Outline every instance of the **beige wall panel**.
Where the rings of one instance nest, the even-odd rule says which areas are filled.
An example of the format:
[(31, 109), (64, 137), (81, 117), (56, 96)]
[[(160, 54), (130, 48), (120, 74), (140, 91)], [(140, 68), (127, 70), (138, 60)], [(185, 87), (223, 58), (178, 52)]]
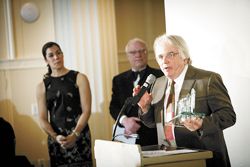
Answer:
[(135, 0), (137, 1), (129, 0), (117, 0), (115, 1), (116, 13), (116, 21), (117, 29), (118, 45), (118, 49), (123, 51), (126, 43), (130, 39), (134, 37), (139, 37), (141, 38), (146, 36), (146, 28), (143, 28), (145, 24), (145, 19), (143, 19), (145, 14), (144, 12), (145, 0)]
[(47, 68), (41, 69), (37, 68), (37, 69), (12, 70), (9, 72), (11, 83), (10, 85), (12, 90), (12, 100), (8, 102), (10, 103), (12, 108), (14, 125), (16, 138), (16, 153), (19, 155), (25, 155), (32, 161), (42, 158), (44, 159), (48, 159), (47, 150), (47, 136), (42, 130), (39, 125), (38, 116), (33, 114), (31, 110), (31, 105), (36, 103), (36, 96), (35, 96), (37, 84), (42, 81), (43, 74), (46, 73)]
[[(13, 17), (14, 29), (16, 53), (16, 58), (20, 59), (25, 58), (36, 58), (41, 56), (41, 48), (45, 42), (50, 41), (54, 41), (55, 40), (53, 11), (52, 0), (28, 0), (30, 1), (24, 0), (17, 0), (13, 1)], [(40, 11), (40, 15), (38, 19), (34, 22), (30, 23), (26, 22), (22, 19), (20, 15), (20, 11), (22, 6), (26, 2), (33, 2), (36, 4)]]
[(0, 70), (0, 103), (0, 117), (2, 117), (7, 121), (13, 124), (13, 115), (11, 111), (12, 111), (10, 99), (11, 99), (11, 93), (10, 80), (9, 73), (8, 71)]
[(155, 38), (165, 32), (165, 25), (164, 4), (164, 0), (115, 0), (115, 5), (117, 34), (118, 54), (119, 68), (119, 72), (122, 72), (130, 68), (129, 64), (126, 59), (125, 61), (126, 55), (124, 51), (125, 46), (129, 40), (135, 37), (142, 38), (147, 43), (149, 51), (149, 64), (154, 67), (159, 67), (154, 59), (153, 48), (153, 43)]
[(151, 59), (151, 57), (148, 61), (148, 63), (151, 67), (160, 68), (158, 64), (154, 58)]
[(42, 81), (43, 74), (46, 73), (46, 68), (41, 69), (37, 68), (33, 69), (22, 69), (6, 71), (2, 70), (0, 72), (1, 85), (0, 86), (1, 97), (0, 102), (0, 116), (4, 118), (11, 123), (14, 129), (15, 134), (16, 138), (16, 155), (25, 155), (32, 163), (37, 164), (37, 159), (44, 159), (46, 164), (48, 161), (47, 136), (41, 129), (39, 125), (38, 118), (38, 114), (32, 114), (31, 106), (36, 103), (35, 90), (38, 83)]

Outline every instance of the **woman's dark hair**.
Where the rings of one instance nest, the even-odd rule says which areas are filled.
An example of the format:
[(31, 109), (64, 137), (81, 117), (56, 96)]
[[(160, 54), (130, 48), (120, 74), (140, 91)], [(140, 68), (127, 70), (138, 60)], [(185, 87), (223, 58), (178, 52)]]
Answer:
[[(56, 46), (61, 50), (60, 46), (56, 43), (54, 42), (48, 42), (44, 44), (42, 48), (42, 53), (45, 60), (46, 60), (46, 53), (47, 49), (52, 47), (55, 46)], [(48, 72), (44, 75), (44, 79), (45, 78), (51, 75), (52, 71), (50, 65), (49, 67), (49, 63), (47, 66), (48, 68)]]

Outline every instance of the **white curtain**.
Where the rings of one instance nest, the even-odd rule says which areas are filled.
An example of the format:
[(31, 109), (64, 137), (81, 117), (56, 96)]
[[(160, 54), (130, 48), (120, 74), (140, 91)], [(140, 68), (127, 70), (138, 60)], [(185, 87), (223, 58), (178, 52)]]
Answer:
[(111, 139), (111, 128), (112, 120), (110, 116), (108, 107), (109, 105), (111, 95), (112, 77), (118, 72), (117, 57), (117, 51), (115, 23), (114, 8), (114, 0), (54, 0), (54, 8), (56, 40), (61, 45), (65, 58), (65, 63), (68, 68), (77, 70), (87, 75), (90, 82), (92, 95), (92, 114), (89, 122), (90, 124), (93, 142), (96, 139)]

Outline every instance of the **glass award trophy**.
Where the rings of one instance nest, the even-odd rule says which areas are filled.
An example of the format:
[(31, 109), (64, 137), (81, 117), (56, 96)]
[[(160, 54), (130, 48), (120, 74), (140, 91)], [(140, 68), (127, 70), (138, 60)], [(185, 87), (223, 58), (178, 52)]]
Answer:
[(188, 118), (191, 118), (189, 119), (200, 117), (198, 118), (203, 118), (205, 117), (205, 113), (195, 112), (195, 93), (196, 93), (194, 89), (192, 88), (191, 92), (185, 97), (181, 99), (177, 102), (177, 110), (176, 114), (178, 114), (170, 121), (173, 121), (175, 125), (181, 125), (181, 122)]

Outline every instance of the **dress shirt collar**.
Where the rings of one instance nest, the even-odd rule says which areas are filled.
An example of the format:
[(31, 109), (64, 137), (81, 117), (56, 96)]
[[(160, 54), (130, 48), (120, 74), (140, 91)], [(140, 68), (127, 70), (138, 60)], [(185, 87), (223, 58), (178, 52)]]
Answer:
[(140, 72), (146, 69), (148, 67), (146, 66), (140, 69), (141, 70), (136, 70), (133, 68), (131, 69), (133, 73), (134, 72)]
[(183, 70), (179, 76), (174, 80), (175, 82), (175, 95), (177, 101), (179, 99), (179, 95), (184, 81), (185, 77), (188, 67), (188, 65), (185, 65), (184, 69)]
[[(179, 76), (174, 80), (175, 82), (174, 89), (175, 87), (175, 104), (177, 104), (181, 90), (185, 77), (188, 67), (188, 65), (185, 65), (184, 69), (183, 70)], [(170, 89), (169, 84), (171, 83), (170, 81), (169, 83), (170, 79), (168, 79), (168, 87), (166, 90), (165, 94), (167, 94)], [(164, 108), (166, 108), (167, 99), (165, 99), (164, 104)], [(175, 113), (177, 109), (177, 108), (176, 106), (175, 109)], [(166, 116), (164, 111), (164, 117)]]
[(183, 70), (179, 76), (174, 80), (175, 82), (176, 83), (182, 85), (183, 82), (188, 68), (188, 65), (185, 65)]

